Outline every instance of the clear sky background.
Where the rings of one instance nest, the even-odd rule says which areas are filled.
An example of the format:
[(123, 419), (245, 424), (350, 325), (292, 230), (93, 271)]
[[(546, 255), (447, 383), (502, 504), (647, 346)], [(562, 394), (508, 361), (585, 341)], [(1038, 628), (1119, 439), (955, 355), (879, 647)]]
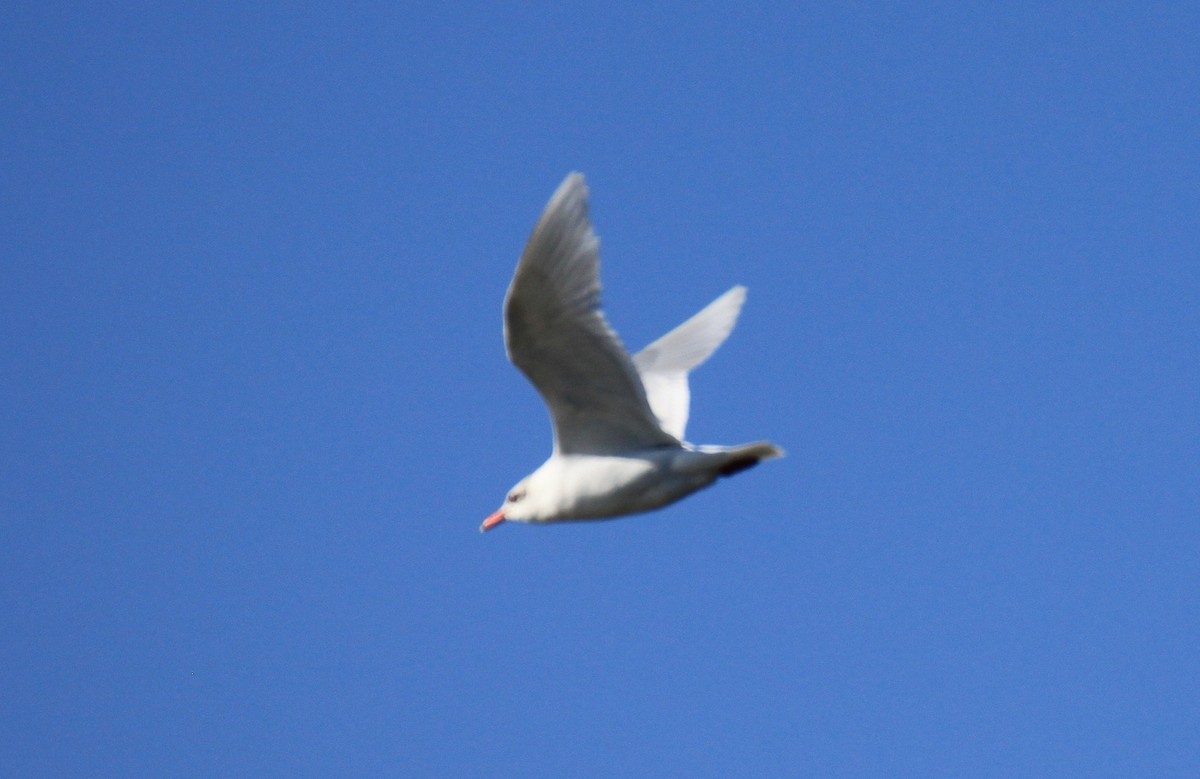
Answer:
[[(1200, 14), (1192, 3), (811, 4), (543, 4), (123, 4), (15, 2), (0, 10), (0, 767), (3, 777), (642, 776), (1197, 776), (1200, 756)], [(570, 170), (586, 173), (602, 248), (608, 317), (633, 350), (642, 347), (738, 282), (751, 290), (738, 329), (693, 379), (692, 441), (730, 444), (770, 437), (790, 454), (654, 514), (607, 523), (477, 530), (512, 485), (549, 455), (551, 429), (539, 396), (503, 356), (500, 305), (518, 255), (547, 198)]]

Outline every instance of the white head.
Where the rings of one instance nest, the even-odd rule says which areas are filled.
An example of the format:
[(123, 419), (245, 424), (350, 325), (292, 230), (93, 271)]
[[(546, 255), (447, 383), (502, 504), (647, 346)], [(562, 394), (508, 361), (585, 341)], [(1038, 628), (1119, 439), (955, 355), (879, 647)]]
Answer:
[(532, 474), (518, 482), (509, 492), (501, 508), (486, 518), (480, 528), (480, 532), (487, 532), (503, 522), (509, 520), (521, 522), (537, 521), (539, 513), (535, 501), (529, 500), (530, 482), (534, 479)]

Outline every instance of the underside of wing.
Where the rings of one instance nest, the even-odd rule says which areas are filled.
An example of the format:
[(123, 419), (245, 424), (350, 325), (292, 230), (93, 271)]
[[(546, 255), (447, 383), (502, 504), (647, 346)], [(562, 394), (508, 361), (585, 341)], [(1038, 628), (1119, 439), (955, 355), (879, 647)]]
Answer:
[(526, 374), (547, 403), (554, 423), (556, 450), (562, 453), (616, 454), (636, 449), (677, 443), (676, 439), (662, 430), (647, 399), (641, 379), (620, 339), (608, 324), (600, 307), (599, 243), (588, 218), (588, 191), (580, 174), (570, 174), (551, 198), (523, 253), (505, 301), (505, 339), (511, 361)]
[(746, 289), (741, 286), (735, 286), (695, 315), (635, 355), (632, 359), (641, 377), (649, 403), (663, 430), (682, 441), (689, 415), (690, 397), (688, 373), (709, 358), (731, 332), (736, 322), (745, 299)]

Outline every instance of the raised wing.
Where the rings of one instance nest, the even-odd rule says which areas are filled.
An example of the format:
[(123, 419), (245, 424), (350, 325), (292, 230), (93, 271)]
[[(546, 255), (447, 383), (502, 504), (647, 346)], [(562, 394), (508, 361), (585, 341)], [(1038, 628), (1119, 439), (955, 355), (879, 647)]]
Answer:
[(687, 376), (689, 372), (709, 358), (728, 336), (734, 327), (745, 299), (746, 289), (741, 286), (735, 286), (682, 324), (645, 348), (632, 358), (641, 378), (651, 407), (663, 430), (682, 441), (689, 415), (690, 395)]
[(505, 300), (505, 339), (510, 360), (527, 375), (547, 403), (553, 420), (556, 451), (566, 454), (618, 454), (640, 448), (677, 444), (677, 440), (661, 429), (648, 402), (641, 379), (622, 343), (600, 310), (599, 243), (588, 218), (588, 191), (582, 175), (574, 172), (565, 179), (547, 205), (524, 251)]

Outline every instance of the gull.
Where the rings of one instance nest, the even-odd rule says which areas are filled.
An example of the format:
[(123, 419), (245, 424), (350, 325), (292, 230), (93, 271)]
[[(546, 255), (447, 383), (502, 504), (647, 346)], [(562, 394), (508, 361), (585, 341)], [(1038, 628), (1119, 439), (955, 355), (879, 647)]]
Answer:
[(504, 334), (509, 360), (527, 376), (547, 404), (553, 423), (553, 452), (545, 463), (511, 488), (501, 508), (484, 520), (480, 529), (484, 533), (507, 521), (541, 524), (575, 520), (603, 520), (662, 508), (729, 476), (785, 454), (778, 446), (765, 441), (730, 447), (693, 445), (683, 440), (691, 402), (687, 375), (710, 356), (730, 334), (746, 297), (745, 287), (733, 287), (687, 321), (631, 357), (602, 312), (598, 240), (588, 216), (588, 189), (581, 174), (572, 173), (559, 185), (540, 218), (519, 261), (504, 302)]

